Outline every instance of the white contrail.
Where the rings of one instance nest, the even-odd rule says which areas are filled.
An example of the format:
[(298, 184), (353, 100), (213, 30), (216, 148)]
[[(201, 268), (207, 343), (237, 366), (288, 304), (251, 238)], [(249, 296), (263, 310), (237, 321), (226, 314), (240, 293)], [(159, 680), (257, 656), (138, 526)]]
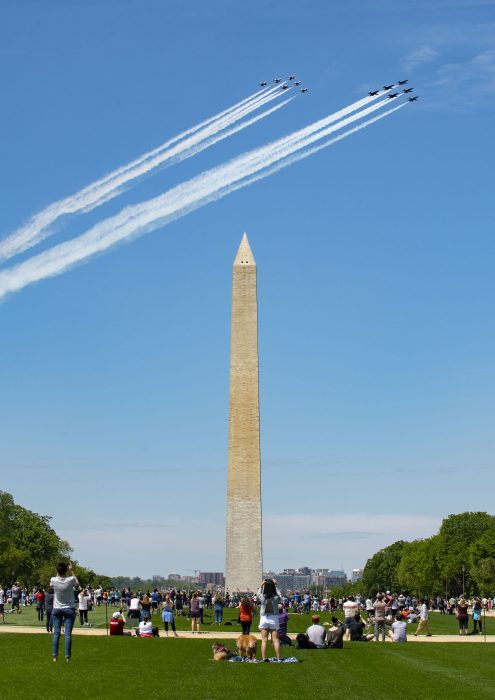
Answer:
[[(32, 217), (28, 223), (0, 242), (0, 260), (6, 260), (32, 247), (50, 235), (49, 227), (61, 216), (84, 211), (89, 211), (121, 193), (130, 182), (149, 173), (153, 169), (177, 162), (195, 154), (258, 120), (250, 120), (216, 139), (212, 137), (250, 113), (259, 109), (269, 102), (280, 97), (281, 93), (278, 87), (259, 91), (250, 97), (178, 135), (160, 146), (87, 186), (75, 194), (54, 203)], [(258, 118), (267, 116), (276, 110), (268, 110)], [(206, 140), (202, 147), (198, 144)]]
[(58, 245), (11, 268), (0, 273), (0, 298), (41, 279), (62, 273), (73, 265), (122, 241), (136, 237), (166, 224), (210, 202), (217, 200), (302, 158), (307, 157), (317, 150), (332, 144), (392, 113), (408, 103), (404, 103), (312, 149), (307, 147), (334, 131), (358, 120), (381, 106), (376, 105), (346, 118), (337, 124), (315, 132), (301, 139), (300, 132), (292, 133), (293, 142), (280, 150), (278, 141), (240, 156), (225, 164), (209, 170), (153, 199), (124, 209), (117, 215), (101, 222), (77, 238)]

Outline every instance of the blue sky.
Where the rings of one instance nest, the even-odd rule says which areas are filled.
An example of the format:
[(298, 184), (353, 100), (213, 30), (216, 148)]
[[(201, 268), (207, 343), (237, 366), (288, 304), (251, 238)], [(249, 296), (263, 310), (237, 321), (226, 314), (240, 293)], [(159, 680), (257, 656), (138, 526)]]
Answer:
[(421, 100), (338, 144), (151, 233), (11, 295), (0, 304), (0, 485), (29, 509), (52, 515), (54, 527), (74, 545), (76, 559), (105, 573), (144, 575), (224, 569), (231, 267), (243, 231), (247, 232), (258, 266), (260, 370), (265, 568), (307, 565), (350, 569), (362, 565), (370, 553), (396, 539), (431, 535), (447, 513), (489, 509), (494, 486), (495, 334), (493, 310), (493, 195), (495, 63), (495, 2), (372, 2), (190, 2), (150, 1), (34, 2), (5, 0), (0, 10), (0, 75), (4, 108), (0, 113), (0, 237), (6, 237), (36, 212), (254, 92), (259, 81), (294, 72), (311, 90), (283, 109), (191, 159), (138, 182), (131, 190), (89, 213), (63, 220), (53, 237), (19, 257), (20, 261), (78, 234), (126, 206), (149, 199), (199, 173), (323, 117), (388, 82), (408, 77)]

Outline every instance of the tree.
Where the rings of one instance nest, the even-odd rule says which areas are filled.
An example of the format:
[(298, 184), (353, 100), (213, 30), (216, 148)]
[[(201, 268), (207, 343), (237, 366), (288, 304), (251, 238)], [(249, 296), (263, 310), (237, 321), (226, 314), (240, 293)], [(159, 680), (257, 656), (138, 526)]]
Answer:
[(406, 544), (403, 550), (401, 559), (397, 568), (397, 577), (401, 589), (419, 597), (430, 596), (443, 590), (438, 563), (438, 555), (439, 539), (437, 535), (429, 538), (417, 540)]
[(0, 492), (0, 580), (10, 583), (17, 579), (27, 586), (40, 583), (40, 575), (43, 569), (47, 567), (53, 572), (56, 562), (61, 559), (67, 559), (71, 551), (69, 544), (60, 538), (49, 524), (51, 519), (28, 510), (19, 505), (14, 503), (13, 497), (8, 493)]
[(396, 588), (397, 584), (397, 568), (401, 559), (406, 542), (400, 540), (379, 551), (368, 560), (363, 571), (362, 587), (367, 595), (374, 595), (379, 591)]
[[(449, 515), (442, 523), (439, 533), (439, 569), (443, 580), (448, 580), (449, 591), (457, 595), (463, 592), (463, 568), (470, 563), (470, 548), (486, 531), (495, 531), (495, 517), (485, 512), (468, 512), (456, 515)], [(473, 581), (470, 575), (471, 570), (467, 569), (466, 584), (466, 590), (470, 590), (473, 586)]]
[(475, 565), (471, 567), (470, 574), (477, 584), (482, 595), (495, 588), (495, 558), (491, 557), (483, 558)]

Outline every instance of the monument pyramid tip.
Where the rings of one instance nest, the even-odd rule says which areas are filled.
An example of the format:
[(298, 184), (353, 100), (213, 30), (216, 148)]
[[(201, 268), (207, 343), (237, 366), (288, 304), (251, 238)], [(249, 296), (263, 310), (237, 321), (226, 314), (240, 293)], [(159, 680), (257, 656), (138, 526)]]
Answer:
[(244, 232), (241, 241), (234, 261), (234, 265), (243, 265), (248, 264), (255, 265), (255, 261), (254, 256), (250, 247), (246, 232)]

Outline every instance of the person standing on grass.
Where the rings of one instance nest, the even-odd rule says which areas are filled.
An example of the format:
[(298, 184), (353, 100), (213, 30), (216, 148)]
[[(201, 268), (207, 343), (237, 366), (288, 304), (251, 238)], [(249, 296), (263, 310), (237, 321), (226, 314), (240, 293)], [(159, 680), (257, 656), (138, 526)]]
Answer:
[(79, 614), (80, 626), (89, 626), (88, 617), (88, 605), (91, 598), (89, 594), (87, 589), (83, 589), (85, 590), (81, 590), (78, 596), (78, 608)]
[(382, 641), (385, 642), (385, 636), (386, 632), (385, 627), (385, 614), (386, 604), (382, 593), (378, 593), (376, 597), (375, 601), (373, 605), (374, 611), (374, 621), (375, 641), (379, 642), (379, 636), (381, 631), (382, 637)]
[(198, 592), (194, 592), (191, 598), (189, 608), (189, 615), (191, 619), (191, 628), (193, 635), (196, 631), (199, 635), (200, 631), (200, 623), (201, 615)]
[(53, 635), (52, 653), (53, 661), (56, 662), (58, 658), (59, 644), (62, 625), (64, 626), (65, 642), (65, 658), (68, 663), (71, 659), (72, 643), (72, 631), (76, 615), (75, 606), (74, 587), (80, 588), (77, 577), (72, 572), (72, 563), (60, 562), (57, 566), (57, 576), (50, 578), (50, 585), (54, 590), (53, 621), (54, 637)]
[(2, 585), (0, 583), (0, 615), (2, 618), (2, 623), (5, 624), (5, 614), (4, 610), (5, 600), (5, 592)]
[(242, 634), (249, 635), (252, 622), (253, 618), (253, 613), (254, 607), (250, 599), (246, 596), (242, 598), (239, 607), (239, 619), (241, 626), (242, 630)]
[(346, 638), (349, 639), (350, 635), (350, 626), (354, 619), (355, 614), (358, 612), (358, 608), (357, 604), (352, 596), (349, 596), (347, 600), (343, 603), (344, 621), (345, 626), (346, 630)]
[(280, 642), (278, 633), (279, 627), (279, 604), (281, 600), (280, 592), (276, 588), (275, 582), (271, 579), (265, 579), (257, 593), (257, 599), (261, 605), (260, 612), (260, 620), (259, 627), (262, 638), (262, 660), (267, 662), (266, 653), (268, 637), (270, 631), (272, 641), (277, 659), (280, 660)]
[(20, 601), (22, 592), (18, 582), (17, 582), (12, 585), (11, 590), (12, 612), (17, 609), (17, 613), (21, 613), (20, 605)]
[(45, 594), (45, 603), (46, 625), (46, 629), (49, 633), (53, 632), (53, 613), (54, 593), (54, 589), (50, 586), (47, 590)]
[(213, 602), (214, 607), (215, 619), (215, 624), (221, 624), (223, 620), (223, 601), (221, 593), (217, 592), (215, 595)]
[(162, 612), (162, 618), (166, 635), (168, 638), (168, 627), (170, 623), (171, 628), (175, 637), (178, 637), (176, 630), (174, 619), (174, 602), (169, 594), (167, 594), (163, 603)]
[(473, 629), (472, 634), (482, 633), (482, 616), (483, 608), (481, 602), (479, 598), (475, 598), (472, 608)]
[(43, 621), (44, 617), (45, 601), (45, 595), (44, 591), (41, 587), (35, 594), (36, 606), (38, 621)]
[(425, 630), (427, 631), (427, 636), (432, 636), (428, 621), (429, 616), (428, 605), (427, 599), (423, 599), (419, 614), (420, 620), (414, 636), (417, 636), (420, 631)]

